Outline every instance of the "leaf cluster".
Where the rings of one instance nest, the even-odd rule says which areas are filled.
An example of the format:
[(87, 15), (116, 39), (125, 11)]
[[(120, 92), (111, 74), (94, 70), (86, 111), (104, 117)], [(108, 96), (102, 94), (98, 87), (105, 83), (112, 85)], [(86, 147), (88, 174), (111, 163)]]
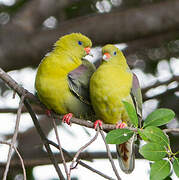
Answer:
[(139, 135), (138, 137), (146, 142), (139, 150), (139, 153), (146, 159), (153, 162), (151, 163), (150, 176), (150, 180), (161, 180), (171, 175), (171, 168), (173, 165), (173, 169), (177, 177), (178, 176), (179, 178), (179, 160), (176, 156), (179, 152), (173, 153), (171, 149), (169, 137), (168, 138), (167, 134), (162, 131), (159, 126), (164, 125), (171, 121), (174, 118), (175, 114), (172, 110), (164, 108), (161, 108), (156, 110), (148, 115), (146, 119), (145, 119), (142, 127), (139, 127), (139, 124), (137, 115), (135, 109), (132, 105), (127, 102), (123, 102), (126, 110), (130, 119), (130, 124), (134, 127), (135, 127), (137, 131), (133, 131), (125, 128), (126, 129), (117, 129), (109, 132), (106, 137), (106, 140), (108, 144), (121, 144), (127, 141), (134, 135)]

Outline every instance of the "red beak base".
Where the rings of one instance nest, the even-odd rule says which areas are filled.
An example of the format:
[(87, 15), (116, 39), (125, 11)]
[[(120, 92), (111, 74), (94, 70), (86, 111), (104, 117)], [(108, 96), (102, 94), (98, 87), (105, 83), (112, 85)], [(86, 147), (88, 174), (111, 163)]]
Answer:
[(89, 54), (91, 49), (89, 48), (91, 47), (85, 47), (84, 50), (85, 50), (87, 55)]
[(108, 53), (104, 53), (103, 56), (103, 60), (108, 61), (108, 59), (112, 56)]

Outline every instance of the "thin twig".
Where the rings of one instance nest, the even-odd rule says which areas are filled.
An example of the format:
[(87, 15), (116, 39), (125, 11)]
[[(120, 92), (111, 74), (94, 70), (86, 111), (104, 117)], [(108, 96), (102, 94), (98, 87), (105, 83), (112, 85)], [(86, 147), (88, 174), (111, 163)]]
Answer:
[[(41, 114), (39, 115), (44, 114), (45, 110), (40, 106), (35, 104), (33, 104), (31, 105), (33, 109), (36, 114)], [(16, 114), (18, 109), (16, 108), (0, 108), (0, 113), (12, 113)], [(27, 113), (27, 111), (25, 107), (23, 105), (22, 109), (21, 114), (23, 113)]]
[[(24, 157), (23, 159), (25, 167), (32, 167), (36, 166), (52, 164), (50, 159), (49, 158), (48, 154), (44, 154), (38, 158), (32, 157), (29, 159)], [(108, 157), (107, 153), (103, 151), (101, 152), (82, 152), (79, 157), (82, 160), (88, 161), (89, 162), (93, 162), (94, 159), (107, 159)], [(21, 163), (15, 159), (11, 159), (10, 167), (17, 167), (21, 166)], [(55, 158), (56, 158), (58, 164), (60, 164), (62, 163), (62, 159), (58, 157), (61, 155), (58, 153), (53, 153)], [(62, 148), (65, 158), (66, 162), (71, 162), (72, 160), (66, 153), (64, 149)], [(6, 165), (6, 163), (2, 163), (4, 162), (0, 163), (0, 168), (5, 167)], [(116, 160), (116, 152), (111, 152), (112, 154), (113, 159), (115, 158)], [(77, 153), (73, 151), (71, 152), (70, 150), (69, 155), (70, 153), (72, 157)]]
[(116, 176), (118, 180), (122, 180), (121, 179), (116, 168), (113, 160), (112, 157), (109, 147), (109, 146), (106, 142), (105, 137), (103, 132), (104, 131), (100, 129), (100, 133), (102, 137), (105, 144), (109, 159), (111, 163), (113, 170), (114, 171)]
[[(109, 180), (114, 180), (114, 179), (97, 170), (92, 167), (91, 167), (85, 163), (80, 160), (78, 160), (78, 164), (79, 164), (84, 167), (88, 169), (93, 172), (94, 172), (99, 175)], [(58, 145), (52, 141), (48, 140), (48, 143), (57, 148), (58, 149), (59, 149)], [(64, 153), (66, 153), (66, 154), (72, 161), (72, 157), (71, 154), (67, 152), (67, 151), (63, 149)]]
[(30, 105), (28, 101), (25, 98), (24, 103), (24, 104), (29, 112), (29, 114), (30, 114), (36, 128), (44, 145), (46, 149), (50, 159), (51, 159), (51, 161), (53, 164), (60, 179), (61, 180), (65, 180), (65, 179), (61, 171), (55, 158), (52, 151), (51, 150), (50, 146), (49, 145), (47, 140), (46, 142), (46, 137), (42, 130), (40, 126), (37, 118)]
[(69, 174), (71, 175), (71, 170), (74, 169), (74, 163), (77, 162), (78, 164), (78, 161), (77, 160), (81, 152), (92, 143), (97, 139), (99, 133), (99, 129), (97, 129), (95, 136), (88, 142), (83, 146), (79, 149), (74, 157), (70, 166), (70, 170)]
[(99, 128), (96, 132), (95, 136), (88, 142), (78, 150), (72, 161), (72, 163), (70, 167), (73, 168), (74, 163), (76, 162), (81, 152), (87, 147), (94, 142), (97, 138), (99, 133)]
[(162, 130), (166, 133), (171, 133), (171, 132), (175, 133), (179, 133), (179, 128), (170, 128), (168, 129), (167, 129)]
[(109, 180), (114, 180), (114, 179), (108, 176), (93, 168), (81, 161), (78, 161), (79, 164), (84, 167), (92, 171), (93, 172), (94, 172), (99, 175)]
[(18, 110), (17, 113), (16, 123), (13, 137), (12, 138), (11, 144), (9, 150), (8, 155), (7, 162), (5, 170), (3, 177), (3, 180), (6, 180), (8, 171), (9, 169), (10, 162), (12, 154), (12, 150), (14, 145), (16, 141), (17, 136), (19, 128), (20, 118), (21, 114), (21, 110), (23, 105), (24, 97), (25, 97), (24, 95), (22, 96), (21, 97)]
[(57, 129), (57, 126), (55, 122), (55, 120), (52, 116), (52, 120), (55, 132), (56, 138), (58, 143), (59, 149), (61, 156), (63, 164), (67, 178), (68, 178), (68, 170), (64, 156), (62, 148), (59, 137)]
[(23, 95), (27, 97), (25, 98), (30, 98), (31, 100), (36, 102), (39, 103), (40, 103), (37, 97), (36, 97), (31, 93), (29, 92), (21, 86), (11, 77), (4, 71), (2, 71), (4, 70), (0, 68), (0, 78), (5, 82), (6, 82), (7, 85), (15, 91), (21, 96)]
[[(27, 179), (26, 175), (25, 166), (22, 158), (19, 152), (15, 146), (13, 146), (13, 147), (17, 154), (21, 162), (22, 167), (23, 171), (24, 180), (26, 180)], [(0, 141), (0, 144), (5, 144), (11, 146), (11, 143), (5, 142), (4, 141)]]

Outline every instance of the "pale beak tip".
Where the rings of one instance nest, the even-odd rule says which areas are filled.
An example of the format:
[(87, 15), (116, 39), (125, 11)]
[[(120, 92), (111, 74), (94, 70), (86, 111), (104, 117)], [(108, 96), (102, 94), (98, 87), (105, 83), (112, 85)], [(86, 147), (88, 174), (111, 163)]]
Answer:
[(105, 61), (109, 60), (107, 59), (109, 58), (105, 55), (103, 55), (102, 59)]

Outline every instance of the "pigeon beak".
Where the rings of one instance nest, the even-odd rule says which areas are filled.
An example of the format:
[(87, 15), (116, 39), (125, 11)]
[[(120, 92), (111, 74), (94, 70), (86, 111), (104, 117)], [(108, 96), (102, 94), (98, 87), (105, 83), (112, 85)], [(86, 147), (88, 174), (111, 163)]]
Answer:
[(91, 50), (90, 47), (85, 47), (84, 49), (87, 55), (89, 55)]
[(92, 58), (93, 56), (93, 54), (91, 52), (91, 48), (89, 47), (88, 47), (84, 48), (84, 49), (87, 55), (91, 56)]
[(102, 58), (104, 61), (108, 61), (109, 59), (110, 57), (111, 59), (111, 55), (108, 53), (104, 53)]

